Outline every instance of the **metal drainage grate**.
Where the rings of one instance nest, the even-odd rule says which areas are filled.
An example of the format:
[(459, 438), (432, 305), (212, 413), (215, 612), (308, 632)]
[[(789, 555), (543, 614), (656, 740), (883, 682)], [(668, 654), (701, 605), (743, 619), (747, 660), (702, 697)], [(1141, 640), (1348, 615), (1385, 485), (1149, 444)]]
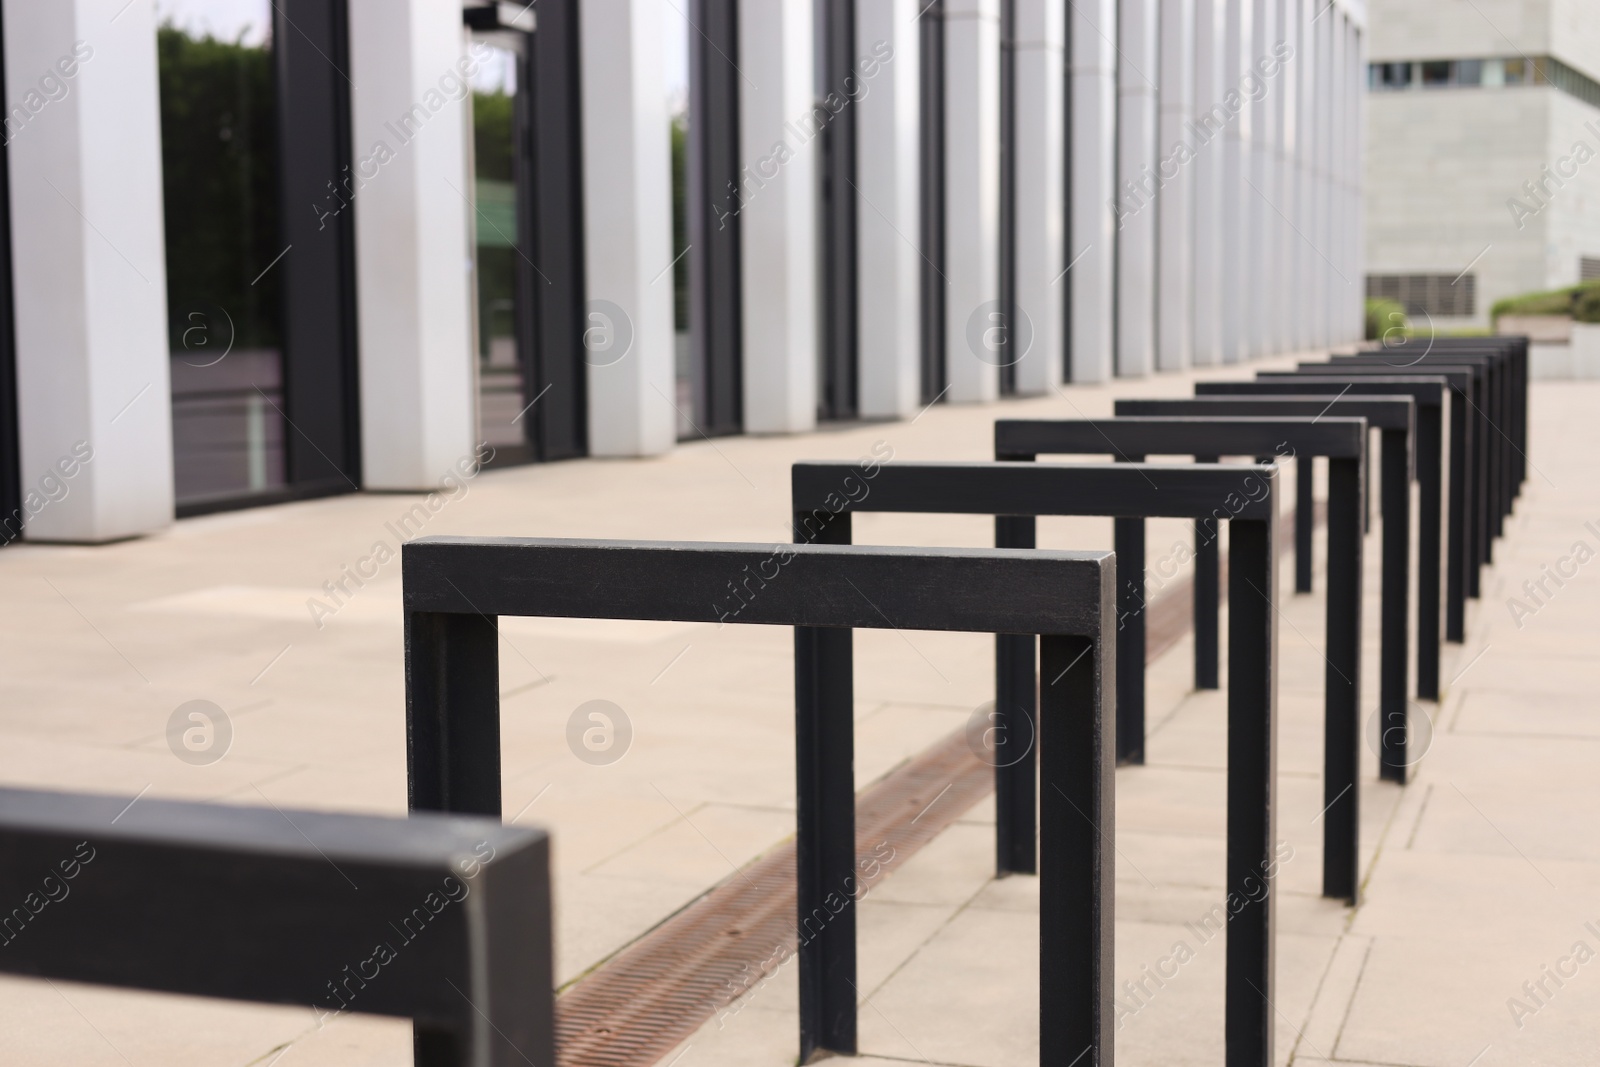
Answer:
[[(555, 1002), (558, 1067), (649, 1067), (696, 1032), (710, 1018), (788, 960), (795, 953), (795, 847), (792, 839), (723, 881), (578, 981)], [(968, 748), (964, 727), (933, 745), (857, 796), (857, 858), (878, 861), (877, 877), (861, 880), (867, 889), (903, 863), (993, 790), (993, 769)], [(1184, 578), (1151, 603), (1146, 654), (1148, 663), (1169, 649), (1192, 627), (1192, 578)], [(1293, 511), (1286, 513), (1279, 549), (1292, 543)], [(1221, 559), (1221, 597), (1227, 598), (1227, 554)], [(885, 844), (891, 851), (886, 862), (882, 855)]]
[[(795, 847), (792, 840), (743, 869), (664, 922), (575, 985), (556, 1003), (558, 1062), (563, 1067), (614, 1067), (650, 1065), (690, 1036), (718, 1010), (731, 1003), (764, 976), (777, 970), (795, 951)], [(863, 860), (878, 860), (876, 879), (861, 879), (867, 889), (925, 845), (992, 789), (993, 769), (968, 749), (963, 728), (896, 769), (860, 795), (857, 802), (857, 850)]]

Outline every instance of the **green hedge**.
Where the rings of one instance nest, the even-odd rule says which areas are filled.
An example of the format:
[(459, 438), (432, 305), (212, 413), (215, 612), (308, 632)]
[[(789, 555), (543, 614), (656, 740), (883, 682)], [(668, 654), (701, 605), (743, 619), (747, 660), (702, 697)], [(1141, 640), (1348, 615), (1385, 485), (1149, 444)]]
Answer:
[[(238, 348), (274, 348), (281, 345), (282, 284), (286, 271), (264, 271), (280, 253), (277, 113), (272, 53), (265, 47), (189, 35), (168, 23), (158, 26), (157, 45), (164, 199), (165, 251), (170, 350), (183, 352), (189, 329), (205, 325), (218, 308), (231, 320), (233, 341)], [(294, 209), (329, 211), (338, 201), (330, 194), (324, 199)]]
[(1581, 287), (1574, 297), (1572, 305), (1572, 316), (1575, 321), (1583, 323), (1600, 323), (1600, 286), (1590, 285)]
[(1377, 298), (1368, 298), (1365, 303), (1365, 336), (1367, 340), (1379, 340), (1387, 333), (1392, 334), (1396, 329), (1403, 335), (1409, 335), (1409, 325), (1403, 305), (1393, 300)]
[(1502, 299), (1493, 304), (1490, 317), (1495, 320), (1504, 315), (1541, 315), (1570, 316), (1582, 322), (1600, 322), (1600, 281), (1592, 281), (1558, 289), (1528, 293)]
[(687, 114), (673, 116), (670, 129), (672, 184), (673, 232), (673, 250), (677, 258), (674, 263), (675, 329), (680, 332), (689, 330), (689, 257), (679, 252), (688, 248), (687, 211), (687, 167), (688, 145)]

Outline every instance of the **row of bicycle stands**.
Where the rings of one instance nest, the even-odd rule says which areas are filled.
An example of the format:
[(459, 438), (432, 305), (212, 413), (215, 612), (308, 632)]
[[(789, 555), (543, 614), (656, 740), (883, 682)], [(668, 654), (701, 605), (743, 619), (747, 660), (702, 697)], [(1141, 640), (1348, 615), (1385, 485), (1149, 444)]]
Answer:
[[(737, 622), (794, 627), (797, 924), (856, 869), (852, 628), (939, 630), (996, 634), (995, 745), (1027, 736), (1027, 750), (995, 757), (996, 872), (1038, 875), (1040, 895), (1039, 1062), (1090, 1066), (1111, 1062), (1115, 766), (1144, 761), (1144, 521), (1175, 516), (1195, 522), (1194, 686), (1218, 687), (1220, 599), (1228, 597), (1226, 884), (1231, 893), (1272, 868), (1275, 805), (1277, 556), (1283, 532), (1275, 460), (1298, 465), (1292, 527), (1296, 592), (1311, 592), (1313, 516), (1326, 511), (1326, 631), (1323, 896), (1354, 902), (1358, 893), (1363, 555), (1368, 526), (1369, 434), (1380, 434), (1380, 776), (1403, 785), (1407, 774), (1407, 698), (1438, 699), (1441, 643), (1464, 640), (1468, 602), (1526, 475), (1527, 339), (1421, 340), (1240, 380), (1198, 384), (1193, 399), (1118, 400), (1112, 419), (996, 422), (994, 462), (884, 462), (867, 504), (833, 493), (854, 465), (798, 462), (792, 469), (793, 557)], [(540, 831), (502, 826), (497, 616), (715, 622), (705, 591), (772, 555), (764, 545), (425, 537), (403, 548), (410, 820), (163, 803), (122, 810), (114, 798), (0, 790), (0, 889), (6, 901), (30, 901), (92, 858), (98, 876), (76, 883), (73, 922), (40, 924), (0, 952), (0, 970), (38, 977), (412, 1018), (417, 1064), (508, 1067), (557, 1063), (548, 838)], [(1227, 924), (1224, 1031), (1228, 1064), (1272, 1064), (1273, 896), (1270, 877)], [(799, 1058), (856, 1052), (856, 910), (848, 907), (799, 948)], [(994, 549), (852, 546), (851, 512), (863, 510), (994, 515)], [(1037, 516), (1113, 517), (1113, 552), (1034, 549)], [(374, 929), (375, 915), (416, 914), (428, 937)], [(1325, 510), (1312, 499), (1315, 460), (1327, 462)], [(1036, 462), (1073, 455), (1111, 457), (1113, 462)], [(1145, 463), (1149, 455), (1193, 457), (1194, 463)], [(1228, 524), (1226, 568), (1217, 534)]]

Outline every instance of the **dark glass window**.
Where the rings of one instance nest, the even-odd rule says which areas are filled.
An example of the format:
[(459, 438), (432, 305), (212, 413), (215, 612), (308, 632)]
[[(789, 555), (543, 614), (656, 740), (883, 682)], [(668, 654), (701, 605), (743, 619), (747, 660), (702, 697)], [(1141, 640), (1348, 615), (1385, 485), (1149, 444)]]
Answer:
[(669, 5), (663, 11), (663, 41), (671, 144), (672, 252), (676, 258), (673, 264), (675, 399), (677, 411), (677, 435), (680, 439), (696, 437), (692, 416), (694, 404), (694, 377), (690, 336), (690, 270), (688, 196), (690, 26), (687, 17), (677, 6)]
[(518, 74), (522, 57), (504, 46), (481, 44), (487, 55), (473, 84), (475, 195), (475, 257), (477, 312), (479, 413), (479, 438), (499, 451), (526, 449), (523, 361), (519, 343), (518, 272), (519, 202), (516, 164), (519, 117), (517, 112)]
[[(20, 465), (16, 402), (15, 343), (13, 320), (13, 277), (11, 255), (8, 138), (0, 138), (0, 547), (19, 540), (23, 522), (24, 504)], [(0, 81), (5, 77), (4, 63), (0, 60)], [(0, 57), (4, 54), (3, 41), (0, 41)]]
[(1600, 107), (1600, 82), (1552, 56), (1525, 57), (1513, 58), (1463, 59), (1375, 63), (1369, 64), (1368, 83), (1372, 91), (1408, 88), (1414, 84), (1429, 87), (1451, 86), (1497, 88), (1504, 86), (1533, 85), (1551, 86), (1593, 106)]
[(741, 433), (743, 426), (743, 389), (742, 208), (751, 186), (742, 169), (739, 110), (742, 75), (738, 67), (739, 12), (744, 6), (736, 0), (694, 0), (681, 8), (693, 32), (689, 37), (687, 174), (690, 348), (690, 364), (694, 394), (693, 427), (697, 435), (714, 436)]
[(161, 0), (157, 7), (170, 358), (176, 492), (179, 505), (278, 489), (286, 482), (282, 270), (272, 269), (285, 249), (280, 239), (276, 88), (270, 0)]
[(1400, 63), (1381, 63), (1373, 65), (1376, 75), (1377, 87), (1388, 89), (1404, 88), (1411, 84), (1411, 64), (1407, 62)]
[(584, 454), (587, 449), (582, 174), (578, 123), (577, 30), (575, 5), (550, 5), (539, 14), (535, 33), (531, 5), (472, 4), (463, 10), (472, 56), (474, 254), (480, 439), (494, 447), (493, 464), (555, 460)]

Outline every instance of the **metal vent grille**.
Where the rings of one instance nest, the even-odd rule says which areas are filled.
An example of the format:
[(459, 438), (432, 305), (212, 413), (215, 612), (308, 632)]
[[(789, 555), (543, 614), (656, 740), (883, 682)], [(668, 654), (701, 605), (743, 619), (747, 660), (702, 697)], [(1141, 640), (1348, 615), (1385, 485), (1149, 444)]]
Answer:
[(1371, 274), (1366, 277), (1367, 298), (1396, 300), (1403, 305), (1408, 316), (1469, 317), (1475, 314), (1476, 274), (1464, 273), (1459, 275), (1437, 274)]

